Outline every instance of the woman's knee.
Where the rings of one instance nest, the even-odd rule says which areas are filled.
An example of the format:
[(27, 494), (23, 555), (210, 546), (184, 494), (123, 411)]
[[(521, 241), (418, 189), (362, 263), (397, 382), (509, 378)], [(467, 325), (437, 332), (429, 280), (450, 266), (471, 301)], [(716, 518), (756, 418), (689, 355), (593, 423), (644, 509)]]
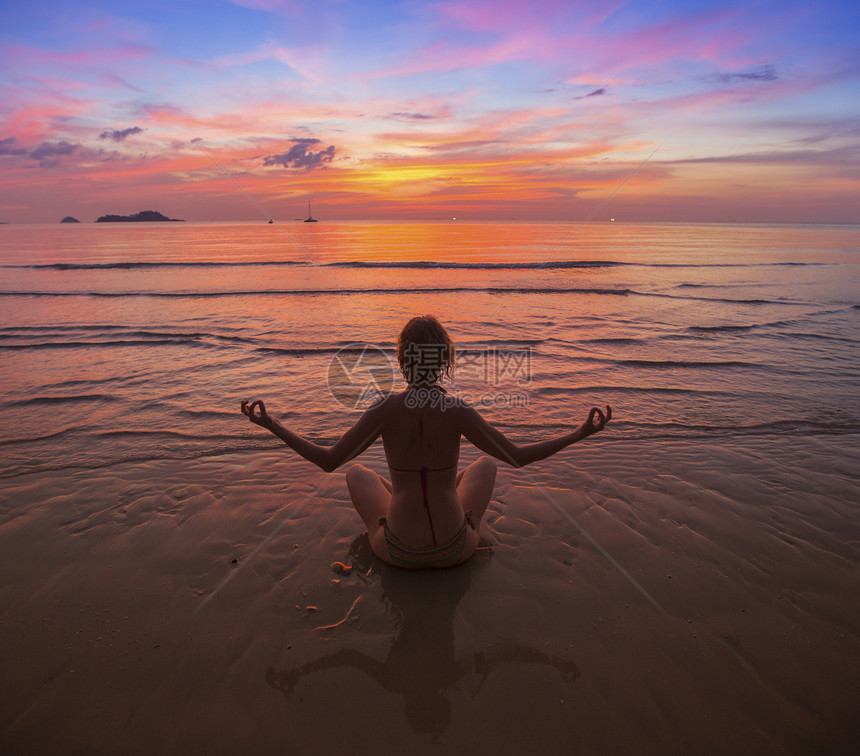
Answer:
[(356, 484), (360, 484), (363, 480), (366, 480), (368, 475), (373, 475), (372, 471), (360, 463), (353, 463), (347, 470), (345, 474), (347, 485), (352, 486)]
[(497, 463), (493, 457), (486, 455), (482, 455), (464, 468), (464, 472), (467, 470), (486, 473), (497, 469)]
[(346, 472), (345, 476), (348, 489), (355, 505), (359, 506), (361, 502), (380, 497), (390, 497), (391, 491), (390, 484), (375, 472), (361, 464), (355, 462)]
[(491, 480), (494, 480), (497, 472), (498, 467), (496, 462), (491, 456), (482, 456), (477, 459), (474, 464), (477, 472), (486, 477), (490, 477)]
[(496, 460), (492, 457), (488, 455), (483, 455), (477, 459), (476, 463), (482, 466), (487, 467), (494, 469), (498, 468)]

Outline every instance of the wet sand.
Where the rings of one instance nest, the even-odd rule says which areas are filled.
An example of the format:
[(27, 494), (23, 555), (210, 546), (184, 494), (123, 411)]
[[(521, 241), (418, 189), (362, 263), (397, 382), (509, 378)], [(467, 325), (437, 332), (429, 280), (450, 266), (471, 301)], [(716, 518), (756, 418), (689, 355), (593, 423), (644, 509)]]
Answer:
[[(714, 444), (690, 440), (649, 443), (597, 439), (523, 471), (503, 468), (485, 525), (485, 549), (460, 569), (415, 574), (396, 571), (373, 558), (339, 472), (328, 476), (286, 453), (268, 451), (27, 475), (4, 480), (0, 489), (0, 752), (16, 753), (335, 753), (482, 753), (849, 753), (860, 743), (860, 612), (858, 571), (860, 452), (857, 435), (800, 438), (752, 437)], [(380, 471), (384, 463), (375, 448), (361, 460)], [(332, 570), (338, 560), (352, 570)]]

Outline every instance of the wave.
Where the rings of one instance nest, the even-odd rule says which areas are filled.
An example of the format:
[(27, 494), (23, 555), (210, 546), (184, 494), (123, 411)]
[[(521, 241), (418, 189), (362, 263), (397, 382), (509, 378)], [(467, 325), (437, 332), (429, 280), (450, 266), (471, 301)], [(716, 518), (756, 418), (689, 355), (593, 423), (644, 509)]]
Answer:
[[(384, 353), (393, 358), (396, 349), (390, 344), (355, 343), (308, 347), (255, 346), (256, 342), (249, 339), (226, 340), (219, 344), (219, 337), (210, 335), (204, 338), (176, 335), (175, 337), (140, 339), (129, 338), (94, 340), (52, 340), (10, 344), (0, 342), (0, 352), (7, 351), (63, 349), (114, 348), (150, 346), (188, 346), (221, 348), (235, 345), (248, 346), (255, 352), (300, 357), (313, 355), (362, 354), (367, 351)], [(477, 346), (467, 344), (458, 347), (457, 354), (463, 359), (492, 350), (498, 354), (541, 344), (543, 340), (488, 340)], [(72, 396), (67, 399), (101, 398), (94, 396)], [(58, 397), (52, 401), (63, 401), (65, 397)], [(105, 382), (115, 382), (114, 378)]]
[(476, 270), (555, 270), (623, 267), (687, 269), (718, 268), (744, 268), (832, 266), (840, 263), (786, 261), (761, 263), (657, 263), (604, 260), (555, 260), (549, 259), (541, 262), (530, 261), (490, 262), (466, 262), (419, 260), (389, 261), (351, 260), (321, 263), (312, 260), (182, 261), (123, 261), (104, 263), (72, 263), (2, 264), (0, 268), (17, 269), (68, 271), (85, 270), (139, 270), (169, 268), (215, 268), (281, 267), (294, 266), (345, 268), (352, 269), (453, 269)]
[[(297, 356), (327, 354), (363, 354), (367, 351), (376, 352), (382, 352), (394, 356), (396, 349), (390, 344), (371, 344), (352, 343), (345, 345), (339, 345), (311, 347), (285, 347), (259, 346), (254, 349), (258, 352), (293, 355)], [(528, 347), (543, 344), (544, 340), (490, 339), (476, 345), (467, 343), (457, 345), (456, 351), (458, 359), (465, 360), (476, 355), (485, 355), (488, 351), (494, 354), (501, 354), (515, 350), (520, 351), (522, 347)]]
[(690, 326), (685, 330), (695, 333), (721, 333), (742, 332), (764, 327), (760, 325), (754, 324), (752, 325), (731, 325), (709, 326)]
[(780, 370), (785, 371), (786, 369), (760, 363), (738, 360), (711, 360), (635, 359), (615, 359), (610, 356), (594, 356), (587, 354), (575, 354), (569, 357), (564, 357), (565, 361), (579, 363), (594, 363), (613, 366), (663, 370), (680, 369), (759, 369), (766, 368), (772, 371)]
[(518, 262), (469, 262), (435, 261), (342, 261), (324, 264), (328, 267), (386, 269), (455, 269), (500, 270), (581, 269), (623, 267), (684, 269), (721, 268), (750, 268), (796, 266), (831, 266), (839, 263), (809, 262), (732, 263), (657, 263), (607, 260), (548, 260), (541, 262), (530, 261)]
[(732, 304), (773, 305), (805, 306), (809, 306), (812, 303), (793, 300), (779, 299), (765, 299), (757, 298), (751, 299), (739, 298), (717, 297), (688, 296), (656, 292), (642, 292), (630, 290), (630, 293), (642, 296), (647, 296), (688, 301), (699, 301)]
[(91, 436), (96, 439), (103, 439), (113, 442), (120, 439), (129, 439), (133, 440), (158, 438), (173, 439), (184, 441), (200, 441), (205, 442), (231, 440), (248, 440), (248, 435), (239, 433), (232, 434), (216, 433), (197, 433), (184, 431), (161, 429), (150, 430), (142, 429), (125, 429), (121, 430), (108, 430), (92, 433)]
[[(643, 439), (663, 439), (718, 436), (722, 438), (759, 436), (766, 435), (789, 436), (824, 435), (846, 435), (860, 432), (860, 423), (853, 421), (836, 422), (799, 420), (782, 420), (745, 426), (731, 425), (726, 426), (697, 424), (691, 425), (672, 423), (627, 423), (631, 430), (624, 434), (624, 439), (636, 440)], [(623, 425), (618, 422), (617, 427)]]
[(669, 387), (652, 387), (605, 385), (590, 385), (586, 387), (574, 387), (546, 386), (532, 389), (533, 393), (540, 396), (547, 395), (571, 395), (584, 393), (597, 395), (603, 393), (618, 392), (624, 395), (631, 395), (635, 394), (650, 395), (658, 394), (672, 396), (694, 396), (704, 398), (720, 398), (737, 396), (734, 392), (709, 389), (700, 389)]
[[(92, 326), (64, 327), (49, 326), (31, 327), (26, 329), (8, 328), (0, 328), (0, 341), (22, 340), (39, 336), (46, 338), (65, 338), (66, 334), (82, 331), (87, 334), (100, 335), (99, 332), (112, 335), (119, 333), (124, 337), (122, 341), (139, 343), (186, 342), (193, 341), (202, 342), (211, 341), (221, 344), (252, 344), (252, 340), (241, 337), (201, 332), (172, 332), (141, 330), (107, 326)], [(0, 348), (25, 345), (0, 343)], [(99, 343), (101, 342), (78, 342), (82, 344)], [(24, 330), (24, 333), (14, 333), (18, 330)]]
[[(94, 331), (118, 331), (136, 333), (156, 333), (164, 335), (160, 332), (141, 331), (126, 325), (119, 325), (107, 323), (103, 324), (82, 324), (25, 325), (0, 326), (0, 335), (5, 334), (15, 335), (19, 332), (45, 332)], [(237, 331), (242, 329), (220, 326), (226, 330)], [(224, 336), (225, 339), (240, 339), (240, 337), (234, 337)], [(213, 336), (213, 334), (202, 333), (197, 335)], [(167, 331), (168, 336), (177, 333)]]
[(0, 446), (14, 446), (24, 444), (36, 443), (44, 441), (52, 441), (66, 436), (77, 431), (76, 426), (71, 426), (43, 435), (30, 437), (18, 438), (0, 439)]
[(49, 331), (82, 331), (95, 330), (99, 331), (120, 330), (127, 330), (128, 326), (113, 325), (109, 324), (99, 325), (86, 324), (74, 325), (55, 325), (53, 324), (49, 326), (33, 325), (21, 325), (0, 327), (0, 334), (4, 333), (17, 334), (17, 332), (30, 332), (34, 331), (38, 332)]
[(657, 292), (640, 291), (628, 288), (608, 288), (541, 286), (430, 286), (409, 288), (399, 287), (291, 289), (230, 290), (212, 291), (96, 291), (92, 290), (66, 291), (0, 291), (0, 297), (51, 298), (89, 297), (96, 298), (156, 298), (179, 299), (206, 299), (236, 297), (293, 296), (299, 297), (344, 296), (373, 295), (373, 296), (439, 294), (478, 293), (494, 295), (593, 295), (654, 297), (685, 301), (699, 301), (726, 304), (796, 306), (808, 307), (811, 303), (791, 300), (755, 298), (751, 299), (720, 297), (687, 296)]
[(648, 339), (629, 337), (602, 337), (598, 338), (581, 339), (576, 342), (580, 344), (635, 345), (641, 345), (647, 343)]
[[(281, 346), (269, 343), (265, 337), (259, 339), (231, 337), (205, 333), (176, 333), (142, 332), (93, 334), (92, 338), (75, 338), (46, 329), (42, 332), (17, 335), (0, 333), (0, 353), (33, 350), (109, 349), (151, 347), (176, 347), (217, 350), (244, 349), (259, 353), (301, 357), (315, 355), (353, 354), (358, 355), (368, 351), (383, 353), (391, 357), (395, 348), (389, 343), (337, 342), (314, 346)], [(645, 369), (694, 369), (761, 368), (762, 364), (740, 360), (688, 360), (614, 359), (611, 353), (604, 355), (592, 354), (586, 349), (577, 349), (575, 354), (548, 352), (548, 358), (557, 357), (566, 361), (573, 359), (581, 363), (589, 362)], [(560, 341), (561, 347), (604, 346), (610, 349), (614, 347), (640, 347), (655, 339), (687, 342), (704, 334), (746, 333), (762, 326), (693, 326), (686, 329), (688, 336), (682, 333), (645, 338), (598, 338), (581, 340), (572, 345)], [(478, 342), (460, 342), (456, 352), (464, 361), (487, 354), (519, 353), (556, 341), (552, 339), (489, 339)], [(859, 340), (850, 337), (801, 332), (765, 333), (758, 338), (775, 339), (798, 344), (808, 341), (830, 342), (855, 345)], [(63, 389), (79, 384), (93, 385), (94, 380), (60, 382), (52, 387)], [(120, 379), (112, 378), (94, 382), (115, 384)]]
[[(54, 442), (58, 436), (86, 438), (92, 455), (71, 457), (53, 452), (49, 461), (39, 461), (29, 451), (26, 459), (0, 467), (0, 479), (10, 479), (35, 473), (59, 473), (69, 470), (91, 470), (108, 468), (122, 464), (144, 464), (159, 460), (181, 461), (231, 455), (252, 455), (282, 448), (276, 442), (230, 434), (194, 434), (159, 431), (123, 431), (83, 435), (79, 429), (68, 429), (48, 436), (0, 441), (0, 446), (11, 447), (9, 454), (13, 454), (16, 446), (44, 442)], [(629, 422), (613, 419), (614, 437), (601, 440), (602, 444), (617, 444), (671, 440), (726, 440), (760, 437), (775, 437), (848, 436), (860, 434), (860, 422), (853, 420), (837, 422), (798, 420), (784, 420), (740, 426), (735, 425)], [(499, 423), (499, 427), (526, 437), (543, 438), (550, 429), (569, 427), (562, 424), (527, 425)], [(155, 439), (172, 440), (176, 445), (156, 447), (146, 443)], [(335, 436), (318, 438), (319, 443), (330, 444), (336, 440)]]
[(310, 355), (343, 354), (363, 354), (369, 350), (373, 352), (382, 351), (392, 355), (396, 352), (392, 346), (382, 347), (367, 345), (357, 345), (342, 347), (334, 346), (328, 347), (324, 346), (320, 347), (278, 347), (262, 346), (256, 347), (254, 351), (261, 353), (287, 355), (299, 357)]
[(67, 403), (96, 402), (116, 401), (118, 397), (107, 394), (82, 394), (80, 395), (38, 396), (20, 400), (6, 402), (5, 406), (10, 407), (17, 407), (52, 405)]
[(508, 347), (509, 346), (532, 346), (545, 343), (546, 339), (518, 339), (514, 338), (506, 339), (497, 339), (489, 338), (477, 342), (463, 341), (458, 341), (456, 345), (457, 354), (477, 352), (485, 352), (488, 347), (494, 348), (498, 346)]
[(315, 296), (392, 295), (436, 293), (541, 294), (589, 294), (622, 296), (637, 293), (629, 289), (615, 288), (560, 287), (483, 287), (453, 286), (449, 287), (387, 288), (337, 288), (315, 289), (283, 289), (204, 291), (37, 291), (0, 291), (0, 296), (16, 297), (52, 297), (57, 298), (74, 297), (121, 298), (140, 297), (163, 298), (213, 298), (251, 296)]
[[(704, 334), (719, 334), (742, 333), (774, 327), (795, 325), (799, 321), (777, 321), (772, 323), (733, 326), (729, 325), (717, 326), (692, 326), (685, 328), (688, 332)], [(854, 344), (858, 343), (858, 339), (842, 336), (809, 332), (796, 331), (789, 333), (770, 333), (762, 334), (762, 338), (775, 338), (797, 340), (814, 340)]]
[(858, 339), (847, 337), (816, 333), (799, 332), (788, 335), (792, 338), (813, 340), (830, 341), (851, 344), (858, 344)]
[[(707, 433), (716, 432), (721, 432), (725, 435), (740, 436), (769, 435), (796, 436), (812, 432), (825, 433), (857, 433), (860, 429), (860, 423), (855, 421), (775, 420), (767, 423), (755, 423), (751, 425), (688, 425), (678, 426), (689, 432)], [(649, 424), (641, 423), (643, 429), (655, 431), (674, 424), (653, 423)]]
[(429, 261), (342, 261), (325, 264), (325, 267), (347, 268), (354, 269), (423, 269), (486, 270), (537, 270), (582, 269), (603, 268), (627, 266), (640, 266), (640, 263), (631, 263), (615, 261), (559, 261), (549, 260), (542, 262), (475, 262)]
[(68, 271), (83, 270), (132, 270), (168, 268), (216, 268), (300, 266), (310, 264), (304, 261), (279, 260), (277, 261), (137, 261), (102, 263), (62, 263), (40, 264), (12, 264), (0, 265), (0, 268), (42, 270)]
[(72, 459), (64, 460), (59, 464), (40, 464), (31, 460), (18, 465), (0, 468), (0, 479), (6, 480), (36, 473), (61, 473), (71, 470), (99, 470), (125, 464), (144, 464), (160, 460), (181, 461), (201, 459), (239, 453), (256, 453), (262, 450), (280, 449), (277, 444), (264, 445), (257, 442), (249, 441), (244, 444), (238, 444), (234, 441), (228, 445), (222, 444), (214, 447), (186, 448), (180, 451), (175, 449), (154, 450), (144, 453), (113, 454), (102, 458), (88, 459)]
[(761, 365), (744, 361), (735, 360), (715, 361), (673, 360), (656, 360), (634, 359), (611, 361), (615, 364), (630, 367), (663, 369), (682, 368), (738, 368), (761, 367)]
[(179, 415), (196, 420), (213, 420), (220, 421), (225, 418), (235, 418), (236, 412), (231, 409), (210, 409), (202, 410), (184, 409), (177, 411)]
[(208, 342), (204, 340), (183, 338), (162, 338), (160, 339), (122, 339), (81, 341), (77, 340), (61, 341), (45, 341), (33, 343), (7, 344), (0, 344), (0, 351), (11, 351), (45, 349), (72, 349), (87, 348), (155, 346), (186, 346), (190, 345), (211, 348), (220, 348), (227, 345)]
[[(745, 425), (712, 423), (654, 422), (643, 422), (612, 419), (613, 437), (604, 439), (602, 443), (615, 443), (628, 441), (707, 438), (717, 437), (727, 439), (735, 437), (770, 436), (844, 435), (860, 433), (860, 422), (853, 419), (842, 421), (780, 420)], [(562, 431), (570, 426), (559, 423), (544, 423), (539, 426), (517, 423), (504, 424), (499, 422), (499, 427), (510, 433), (516, 433), (526, 439), (537, 438), (551, 430)]]

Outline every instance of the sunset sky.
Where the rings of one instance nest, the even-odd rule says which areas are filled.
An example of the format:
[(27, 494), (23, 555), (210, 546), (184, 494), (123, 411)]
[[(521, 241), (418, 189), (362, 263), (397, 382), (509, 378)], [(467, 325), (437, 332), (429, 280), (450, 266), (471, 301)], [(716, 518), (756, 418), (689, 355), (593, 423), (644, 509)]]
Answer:
[(0, 222), (55, 222), (67, 214), (88, 222), (100, 215), (152, 209), (187, 220), (292, 219), (306, 215), (308, 199), (322, 219), (582, 219), (590, 216), (634, 220), (860, 222), (860, 3), (773, 1), (475, 0), (376, 2), (317, 0), (79, 2), (4, 2), (0, 11)]

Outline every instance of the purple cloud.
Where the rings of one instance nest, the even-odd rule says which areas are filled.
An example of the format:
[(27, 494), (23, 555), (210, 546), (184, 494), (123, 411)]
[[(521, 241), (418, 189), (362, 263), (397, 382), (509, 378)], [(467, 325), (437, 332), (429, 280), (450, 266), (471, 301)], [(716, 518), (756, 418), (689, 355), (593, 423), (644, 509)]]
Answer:
[(17, 137), (10, 137), (0, 140), (0, 155), (23, 155), (28, 153), (26, 149), (14, 146), (17, 142)]
[(773, 65), (768, 64), (755, 68), (744, 71), (721, 73), (717, 74), (717, 79), (724, 83), (744, 82), (753, 81), (774, 81), (779, 78)]
[(434, 115), (417, 112), (394, 112), (389, 114), (388, 118), (396, 120), (418, 120), (416, 121), (425, 120), (430, 120), (436, 118)]
[(295, 168), (307, 170), (322, 167), (333, 159), (336, 149), (333, 144), (323, 150), (313, 151), (312, 146), (320, 143), (320, 139), (310, 138), (293, 139), (293, 146), (286, 152), (265, 157), (263, 166), (281, 166), (285, 168)]
[(604, 88), (598, 88), (586, 94), (578, 96), (573, 98), (575, 100), (579, 100), (592, 97), (599, 96), (606, 94), (607, 90)]
[(81, 146), (77, 144), (72, 144), (64, 141), (58, 142), (44, 142), (28, 154), (31, 158), (38, 161), (41, 167), (52, 167), (58, 164), (57, 157), (70, 155)]
[(99, 139), (109, 139), (118, 142), (124, 141), (127, 137), (141, 133), (144, 129), (136, 126), (120, 130), (106, 130), (100, 134)]

